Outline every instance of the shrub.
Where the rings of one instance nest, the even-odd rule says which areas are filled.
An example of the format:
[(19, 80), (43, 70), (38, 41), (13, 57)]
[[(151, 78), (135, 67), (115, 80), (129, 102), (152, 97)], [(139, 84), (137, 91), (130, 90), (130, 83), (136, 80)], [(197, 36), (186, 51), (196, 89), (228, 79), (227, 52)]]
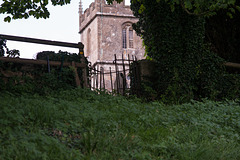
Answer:
[[(75, 79), (75, 75), (74, 68), (70, 67), (65, 67), (61, 66), (57, 67), (51, 66), (50, 74), (46, 65), (28, 65), (17, 63), (4, 62), (0, 62), (0, 89), (21, 94), (22, 93), (36, 93), (44, 95), (44, 94), (48, 94), (53, 91), (60, 90), (64, 90), (71, 89), (76, 87)], [(80, 56), (76, 54), (71, 54), (67, 52), (63, 52), (59, 51), (57, 55), (53, 52), (43, 52), (40, 54), (38, 54), (38, 59), (47, 60), (46, 56), (50, 54), (50, 60), (57, 61), (66, 62), (66, 61), (70, 62), (74, 61), (81, 62)], [(78, 72), (80, 78), (82, 78), (82, 69), (78, 68), (77, 72)], [(8, 77), (4, 77), (4, 72), (9, 73)]]
[(152, 85), (158, 94), (158, 98), (170, 103), (180, 102), (181, 103), (190, 101), (192, 99), (200, 99), (208, 97), (214, 100), (218, 98), (223, 99), (228, 97), (227, 93), (221, 93), (219, 92), (224, 91), (219, 88), (221, 81), (226, 73), (223, 65), (224, 60), (214, 53), (213, 53), (208, 44), (205, 43), (205, 18), (201, 16), (188, 15), (180, 6), (177, 5), (173, 13), (170, 6), (166, 1), (150, 1), (133, 1), (131, 8), (139, 21), (135, 24), (133, 26), (137, 33), (142, 36), (144, 42), (147, 55), (156, 62), (155, 74), (157, 77)]

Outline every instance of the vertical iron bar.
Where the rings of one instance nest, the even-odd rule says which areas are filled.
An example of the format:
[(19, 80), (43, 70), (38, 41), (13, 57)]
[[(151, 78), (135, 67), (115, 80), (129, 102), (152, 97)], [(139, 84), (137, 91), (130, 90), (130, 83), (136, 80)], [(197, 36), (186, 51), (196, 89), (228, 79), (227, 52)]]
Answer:
[(102, 89), (102, 72), (101, 71), (102, 67), (100, 67), (100, 92)]
[(130, 70), (130, 55), (128, 53), (128, 57), (129, 67)]
[(92, 68), (92, 78), (93, 76), (92, 81), (92, 89), (96, 88), (95, 87), (95, 83), (96, 77), (95, 72), (95, 68), (96, 67)]
[[(91, 91), (92, 87), (93, 79), (92, 74), (92, 70), (91, 72), (89, 71), (89, 87)], [(91, 70), (90, 68), (89, 66), (89, 70)]]
[(93, 74), (92, 70), (92, 66), (90, 62), (89, 63), (88, 69), (89, 68), (88, 72), (89, 86), (90, 90), (92, 89), (93, 77), (92, 79), (93, 75), (92, 72)]
[(97, 87), (97, 74), (96, 70), (97, 70), (95, 65), (94, 69), (95, 77), (94, 85), (94, 89), (98, 88)]
[(110, 68), (110, 74), (111, 86), (112, 94), (113, 92), (113, 86), (112, 77), (111, 66)]
[(94, 65), (94, 84), (93, 85), (95, 90), (96, 88), (96, 87), (97, 83), (96, 85), (97, 80), (97, 76), (96, 67)]
[(118, 69), (117, 62), (116, 53), (115, 56), (115, 62), (114, 60), (115, 64), (116, 76), (117, 90), (117, 94), (119, 94), (119, 84), (118, 79), (119, 81), (118, 76), (119, 76), (118, 73)]
[[(129, 71), (130, 72), (128, 72), (130, 76), (133, 76), (129, 73), (131, 72), (130, 63), (131, 65), (130, 55), (128, 53), (128, 57), (129, 69), (128, 67)], [(127, 89), (129, 89), (131, 93), (131, 79), (130, 77), (129, 88)]]
[(95, 77), (94, 73), (94, 69), (91, 67), (89, 67), (91, 71), (90, 75), (89, 73), (91, 79), (90, 86), (90, 90), (94, 88), (94, 82), (95, 80), (94, 75)]
[(126, 83), (126, 71), (125, 70), (124, 57), (122, 53), (122, 58), (123, 72), (123, 78), (122, 76), (123, 80), (123, 95), (125, 95)]
[(105, 85), (104, 72), (104, 68), (102, 66), (102, 72), (103, 84), (103, 88), (105, 91)]
[(99, 66), (97, 64), (96, 75), (96, 89), (98, 89), (98, 70)]
[[(134, 88), (133, 91), (135, 95), (137, 93), (137, 71), (136, 71), (137, 69), (136, 69), (136, 64), (137, 62), (133, 59), (133, 78), (134, 78), (133, 86), (134, 86), (133, 88)], [(133, 57), (134, 58), (134, 57)]]

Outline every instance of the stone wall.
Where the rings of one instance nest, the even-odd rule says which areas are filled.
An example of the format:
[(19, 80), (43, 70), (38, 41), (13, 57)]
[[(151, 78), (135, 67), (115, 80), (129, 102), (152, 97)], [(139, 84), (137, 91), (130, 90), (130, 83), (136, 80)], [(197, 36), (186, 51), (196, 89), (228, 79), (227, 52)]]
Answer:
[[(84, 44), (84, 52), (86, 57), (88, 57), (88, 60), (91, 62), (96, 62), (98, 60), (99, 46), (98, 48), (99, 39), (97, 38), (98, 32), (98, 20), (96, 17), (86, 28), (81, 34), (81, 42), (85, 43)], [(88, 37), (90, 33), (91, 37), (90, 39), (89, 37), (89, 42), (91, 43), (88, 43)]]
[(135, 31), (132, 32), (134, 32), (133, 37), (134, 48), (131, 48), (123, 49), (122, 44), (122, 25), (125, 23), (133, 23), (137, 22), (137, 19), (128, 17), (129, 18), (124, 18), (116, 16), (117, 17), (114, 16), (110, 17), (103, 17), (102, 20), (104, 25), (103, 28), (102, 33), (104, 38), (102, 40), (102, 44), (103, 54), (99, 53), (100, 55), (99, 59), (100, 61), (113, 59), (113, 54), (117, 54), (117, 58), (121, 58), (121, 57), (123, 53), (125, 58), (127, 58), (128, 53), (132, 58), (132, 55), (137, 57), (138, 59), (142, 59), (144, 54), (144, 51), (142, 45), (142, 41), (140, 37), (136, 35)]
[[(81, 41), (84, 45), (84, 51), (85, 55), (91, 63), (93, 65), (98, 62), (113, 62), (115, 53), (118, 59), (122, 59), (122, 54), (124, 59), (128, 59), (128, 55), (131, 59), (136, 57), (139, 60), (144, 58), (144, 49), (142, 45), (142, 41), (140, 37), (133, 31), (133, 37), (132, 39), (133, 43), (133, 47), (130, 47), (129, 43), (126, 48), (123, 47), (123, 28), (127, 28), (126, 38), (126, 42), (130, 43), (129, 39), (129, 29), (132, 28), (132, 24), (137, 22), (138, 20), (133, 14), (129, 6), (124, 5), (124, 3), (119, 4), (115, 2), (111, 5), (106, 4), (105, 0), (96, 0), (87, 8), (82, 15), (80, 12), (79, 18), (80, 22), (79, 28), (79, 32), (81, 36)], [(114, 64), (110, 65), (99, 65), (99, 63), (95, 67), (100, 69), (102, 67), (104, 68), (105, 72), (109, 72), (109, 67), (111, 67), (113, 72), (115, 72)], [(106, 84), (105, 88), (109, 90), (110, 86), (110, 77), (106, 75), (105, 80)], [(114, 84), (117, 78), (114, 74), (112, 78)], [(92, 84), (97, 78), (92, 77)], [(127, 80), (128, 85), (129, 87), (129, 80)]]
[(119, 4), (115, 2), (111, 5), (106, 4), (105, 0), (95, 0), (95, 2), (91, 3), (88, 9), (86, 9), (82, 15), (80, 12), (79, 19), (80, 23), (79, 24), (79, 29), (80, 33), (84, 30), (87, 25), (95, 18), (99, 15), (108, 16), (119, 16), (130, 17), (134, 17), (132, 12), (130, 8), (130, 6), (125, 6), (123, 2)]

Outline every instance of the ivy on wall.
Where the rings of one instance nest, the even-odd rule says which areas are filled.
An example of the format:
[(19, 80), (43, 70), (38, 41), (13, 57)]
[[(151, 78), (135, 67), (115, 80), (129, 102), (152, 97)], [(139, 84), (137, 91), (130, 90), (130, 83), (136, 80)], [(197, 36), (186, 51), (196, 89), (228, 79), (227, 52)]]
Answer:
[(208, 44), (205, 43), (205, 17), (187, 14), (181, 6), (176, 6), (173, 13), (171, 7), (167, 2), (151, 0), (149, 1), (134, 1), (131, 6), (135, 16), (140, 20), (135, 24), (133, 26), (137, 33), (143, 37), (147, 55), (157, 63), (155, 71), (158, 78), (155, 82), (155, 87), (160, 99), (172, 102), (185, 102), (191, 99), (199, 99), (207, 97), (215, 99), (225, 97), (227, 93), (220, 96), (221, 89), (220, 84), (224, 79), (225, 74), (223, 64), (224, 60), (212, 52)]

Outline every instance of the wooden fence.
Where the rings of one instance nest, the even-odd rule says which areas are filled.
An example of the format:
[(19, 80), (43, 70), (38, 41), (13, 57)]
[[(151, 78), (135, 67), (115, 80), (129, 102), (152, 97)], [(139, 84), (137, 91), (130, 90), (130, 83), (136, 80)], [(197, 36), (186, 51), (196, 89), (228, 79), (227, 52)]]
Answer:
[(14, 58), (4, 57), (0, 57), (0, 61), (5, 62), (10, 62), (24, 64), (44, 65), (49, 66), (72, 66), (74, 70), (76, 86), (79, 87), (81, 83), (81, 81), (79, 77), (77, 72), (77, 68), (82, 68), (83, 72), (83, 87), (88, 87), (88, 83), (87, 68), (88, 67), (86, 63), (79, 63), (72, 61), (71, 63), (69, 62), (63, 62), (63, 63), (56, 61), (34, 60), (30, 59)]
[(83, 87), (88, 87), (88, 75), (87, 77), (88, 63), (84, 61), (86, 61), (86, 59), (84, 57), (84, 46), (81, 42), (77, 43), (73, 43), (56, 41), (47, 40), (32, 38), (16, 36), (0, 34), (0, 39), (4, 39), (8, 40), (15, 41), (23, 42), (40, 44), (49, 45), (66, 47), (75, 48), (79, 49), (79, 54), (81, 57), (82, 61), (81, 63), (77, 63), (73, 61), (71, 63), (69, 62), (63, 62), (63, 63), (55, 61), (36, 60), (28, 59), (16, 58), (0, 57), (0, 61), (17, 63), (28, 64), (44, 65), (53, 66), (71, 66), (74, 68), (76, 85), (79, 86), (80, 86), (81, 82), (77, 73), (77, 68), (82, 68), (83, 74)]
[(74, 48), (78, 48), (79, 50), (79, 54), (83, 54), (84, 52), (83, 53), (84, 46), (81, 42), (77, 43), (73, 43), (65, 42), (55, 41), (39, 39), (34, 38), (24, 37), (8, 35), (0, 34), (0, 38), (3, 39), (14, 41), (23, 42), (32, 43), (41, 44), (57, 46), (67, 47)]

